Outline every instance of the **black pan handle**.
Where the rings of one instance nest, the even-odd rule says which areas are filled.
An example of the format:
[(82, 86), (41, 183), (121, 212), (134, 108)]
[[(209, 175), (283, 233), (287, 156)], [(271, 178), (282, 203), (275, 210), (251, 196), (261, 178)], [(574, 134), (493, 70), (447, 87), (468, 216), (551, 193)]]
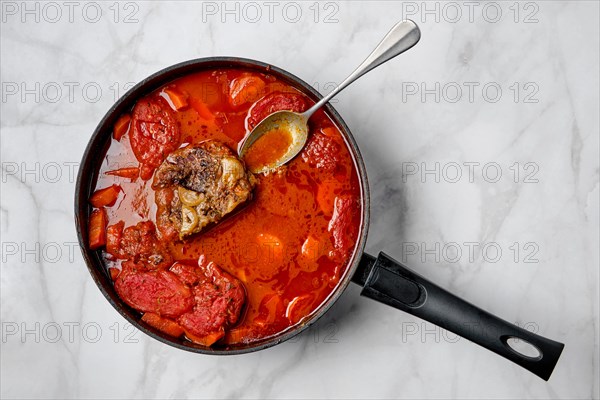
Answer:
[[(542, 337), (499, 318), (463, 300), (417, 274), (381, 251), (377, 259), (365, 253), (352, 280), (363, 287), (361, 295), (368, 297), (426, 320), (488, 349), (530, 371), (543, 379), (548, 380), (564, 348), (564, 344)], [(519, 339), (534, 346), (539, 354), (534, 357), (523, 354), (512, 348), (507, 341), (512, 338)]]

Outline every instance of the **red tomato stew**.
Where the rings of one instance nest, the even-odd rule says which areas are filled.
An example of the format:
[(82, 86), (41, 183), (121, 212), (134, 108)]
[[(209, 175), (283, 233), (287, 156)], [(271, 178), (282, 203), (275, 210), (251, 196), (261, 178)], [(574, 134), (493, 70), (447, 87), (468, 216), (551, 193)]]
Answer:
[[(117, 293), (124, 302), (139, 312), (141, 320), (166, 334), (208, 346), (221, 347), (264, 340), (303, 322), (332, 294), (348, 267), (360, 234), (362, 213), (361, 190), (355, 161), (343, 136), (325, 112), (319, 111), (309, 121), (309, 141), (300, 154), (285, 166), (266, 174), (251, 174), (237, 155), (237, 148), (251, 129), (270, 113), (281, 110), (304, 111), (314, 103), (296, 89), (271, 75), (240, 69), (217, 69), (187, 75), (138, 100), (131, 110), (119, 117), (114, 127), (110, 144), (99, 169), (95, 189), (89, 200), (92, 210), (89, 220), (89, 247), (101, 251)], [(264, 143), (266, 153), (281, 153), (289, 141), (284, 135), (274, 135), (286, 143)]]

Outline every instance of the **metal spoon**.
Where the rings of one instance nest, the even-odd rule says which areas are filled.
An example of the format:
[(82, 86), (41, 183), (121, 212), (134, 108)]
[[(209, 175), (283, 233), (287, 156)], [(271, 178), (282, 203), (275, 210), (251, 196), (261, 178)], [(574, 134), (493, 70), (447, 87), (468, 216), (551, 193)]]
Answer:
[[(349, 76), (334, 90), (305, 112), (299, 113), (288, 111), (279, 111), (271, 114), (261, 121), (252, 131), (241, 144), (238, 149), (239, 156), (247, 161), (249, 169), (254, 173), (260, 173), (269, 171), (283, 165), (298, 155), (306, 143), (308, 135), (308, 120), (315, 112), (346, 87), (360, 77), (371, 70), (413, 47), (420, 39), (420, 31), (417, 25), (411, 20), (405, 20), (396, 24), (388, 33), (373, 51), (353, 73)], [(254, 165), (249, 164), (246, 158), (251, 148), (261, 137), (270, 132), (277, 132), (280, 137), (283, 132), (289, 134), (290, 143), (286, 151), (271, 162)]]

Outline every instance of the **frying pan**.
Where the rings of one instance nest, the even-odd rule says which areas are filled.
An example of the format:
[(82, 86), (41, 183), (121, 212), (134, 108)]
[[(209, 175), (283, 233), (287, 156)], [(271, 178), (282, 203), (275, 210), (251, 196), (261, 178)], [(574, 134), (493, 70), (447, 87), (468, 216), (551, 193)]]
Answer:
[[(283, 342), (300, 333), (320, 318), (332, 305), (352, 281), (362, 287), (361, 295), (378, 301), (426, 320), (490, 350), (532, 372), (543, 379), (548, 380), (562, 352), (564, 345), (521, 328), (497, 317), (461, 299), (433, 283), (382, 252), (376, 257), (364, 253), (369, 223), (369, 189), (364, 163), (356, 143), (348, 127), (330, 103), (324, 109), (341, 131), (355, 160), (361, 185), (362, 215), (360, 235), (350, 262), (337, 287), (317, 310), (299, 324), (275, 336), (254, 343), (215, 347), (206, 347), (181, 338), (173, 338), (140, 321), (140, 314), (124, 303), (115, 292), (112, 281), (102, 260), (100, 251), (90, 250), (87, 245), (88, 220), (91, 210), (88, 200), (94, 189), (98, 168), (109, 146), (113, 124), (121, 114), (130, 110), (138, 99), (177, 78), (195, 72), (220, 68), (242, 68), (273, 75), (299, 90), (313, 100), (318, 101), (322, 96), (308, 84), (287, 71), (259, 61), (233, 57), (212, 57), (192, 60), (171, 66), (152, 75), (137, 84), (113, 105), (102, 119), (92, 135), (83, 155), (78, 174), (75, 193), (75, 220), (79, 243), (90, 274), (100, 290), (116, 310), (133, 325), (146, 334), (171, 346), (198, 353), (223, 355), (247, 353), (267, 348)], [(522, 340), (535, 348), (539, 354), (533, 356), (523, 354), (509, 345), (511, 339)]]

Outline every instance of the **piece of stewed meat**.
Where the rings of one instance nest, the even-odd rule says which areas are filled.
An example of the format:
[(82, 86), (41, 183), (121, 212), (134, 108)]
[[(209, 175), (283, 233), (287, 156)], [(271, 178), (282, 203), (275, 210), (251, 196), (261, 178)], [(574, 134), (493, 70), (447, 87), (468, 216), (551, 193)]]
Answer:
[(176, 150), (169, 155), (156, 171), (152, 187), (156, 190), (157, 222), (160, 233), (170, 238), (177, 232), (180, 239), (199, 232), (209, 225), (215, 223), (244, 203), (251, 199), (255, 181), (254, 176), (246, 169), (244, 164), (231, 149), (219, 141), (209, 140)]

